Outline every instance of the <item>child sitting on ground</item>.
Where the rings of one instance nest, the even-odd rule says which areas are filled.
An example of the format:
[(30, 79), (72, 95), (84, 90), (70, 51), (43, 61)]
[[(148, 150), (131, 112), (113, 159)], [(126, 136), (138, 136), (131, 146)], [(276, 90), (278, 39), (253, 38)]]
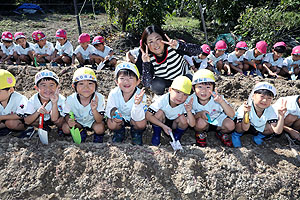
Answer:
[(130, 131), (131, 135), (132, 143), (136, 145), (143, 145), (142, 134), (146, 128), (147, 122), (145, 118), (146, 98), (144, 89), (140, 89), (137, 87), (140, 82), (140, 75), (137, 68), (134, 64), (127, 62), (123, 62), (118, 64), (115, 70), (115, 74), (117, 87), (113, 89), (110, 93), (108, 97), (107, 103), (106, 114), (108, 118), (107, 123), (109, 129), (113, 131), (114, 134), (112, 140), (114, 142), (122, 142), (125, 138), (125, 126), (129, 126), (131, 127)]
[[(35, 75), (35, 84), (34, 88), (38, 91), (28, 101), (25, 113), (26, 116), (24, 120), (26, 124), (31, 126), (38, 127), (39, 123), (39, 117), (42, 113), (44, 116), (44, 128), (48, 130), (50, 125), (55, 125), (59, 128), (58, 132), (60, 135), (62, 125), (64, 121), (64, 115), (63, 110), (65, 99), (59, 92), (59, 79), (57, 75), (53, 72), (48, 70), (44, 70), (39, 72)], [(27, 137), (34, 131), (34, 127), (30, 127), (25, 131), (23, 133), (23, 137)]]
[[(195, 72), (199, 70), (200, 69), (204, 69), (208, 67), (207, 62), (207, 57), (210, 53), (210, 49), (209, 45), (205, 44), (201, 45), (202, 53), (197, 56), (192, 56), (184, 55), (184, 59), (188, 62), (190, 66), (192, 71)], [(212, 70), (214, 69), (209, 69)]]
[[(102, 68), (106, 66), (111, 69), (114, 70), (117, 63), (117, 59), (113, 56), (114, 54), (114, 53), (113, 49), (106, 45), (105, 46), (105, 41), (103, 37), (101, 36), (96, 36), (93, 40), (92, 44), (95, 48), (96, 49), (94, 53), (91, 55), (91, 59), (93, 59), (95, 63), (99, 65), (98, 69), (96, 70), (101, 70)], [(93, 67), (97, 68), (96, 66)]]
[(13, 34), (7, 31), (5, 32), (3, 32), (2, 35), (1, 39), (3, 43), (0, 43), (0, 48), (1, 46), (0, 53), (0, 63), (3, 63), (7, 62), (7, 64), (13, 64), (14, 61), (12, 55), (13, 57), (13, 53), (15, 50), (15, 46), (16, 46), (13, 42)]
[[(87, 67), (83, 67), (78, 69), (74, 73), (73, 78), (73, 82), (72, 86), (75, 90), (75, 93), (67, 97), (65, 104), (64, 113), (66, 114), (65, 121), (63, 125), (63, 132), (66, 134), (70, 134), (70, 128), (75, 127), (82, 129), (80, 133), (82, 142), (86, 141), (87, 134), (87, 130), (91, 130), (95, 132), (93, 142), (96, 143), (102, 143), (104, 135), (105, 128), (103, 118), (104, 118), (105, 102), (104, 96), (96, 91), (97, 89), (97, 79), (95, 74), (93, 70)], [(70, 111), (74, 113), (75, 120), (70, 118)]]
[(23, 62), (25, 62), (27, 64), (31, 64), (31, 63), (34, 59), (33, 55), (34, 51), (34, 44), (27, 42), (27, 39), (24, 33), (22, 32), (16, 32), (14, 36), (15, 39), (17, 44), (15, 50), (13, 54), (14, 59), (16, 60), (16, 64), (20, 64)]
[(252, 91), (249, 96), (248, 101), (239, 107), (236, 113), (237, 119), (236, 125), (235, 132), (232, 133), (232, 142), (234, 147), (240, 147), (242, 146), (240, 138), (243, 134), (248, 133), (253, 134), (253, 140), (257, 145), (261, 145), (265, 139), (270, 138), (275, 134), (281, 134), (283, 129), (284, 123), (284, 116), (287, 110), (286, 106), (286, 102), (282, 101), (278, 110), (278, 117), (275, 111), (271, 105), (273, 99), (276, 95), (276, 90), (274, 86), (266, 82), (260, 82), (255, 85)]
[(93, 65), (94, 63), (94, 62), (90, 57), (96, 50), (94, 46), (90, 45), (90, 35), (86, 33), (83, 33), (79, 36), (78, 41), (81, 44), (77, 46), (72, 57), (72, 65), (76, 64), (75, 63), (75, 58), (77, 59), (79, 63), (78, 67), (84, 67), (84, 65), (88, 65), (89, 64)]
[(32, 33), (32, 37), (35, 44), (36, 43), (34, 46), (35, 48), (33, 56), (39, 64), (39, 65), (44, 66), (52, 60), (52, 55), (54, 51), (54, 48), (52, 43), (48, 41), (47, 42), (46, 36), (42, 31), (38, 30)]
[(16, 83), (15, 77), (8, 71), (3, 69), (0, 69), (0, 136), (2, 136), (7, 135), (11, 130), (22, 131), (20, 130), (25, 130), (25, 126), (23, 118), (24, 116), (24, 110), (27, 104), (27, 98), (19, 93), (14, 91), (14, 87)]
[(241, 41), (236, 44), (236, 46), (235, 51), (234, 51), (228, 55), (228, 60), (230, 68), (231, 68), (231, 72), (235, 73), (234, 74), (239, 72), (239, 73), (243, 74), (244, 66), (244, 55), (247, 50), (248, 50), (248, 47), (246, 43), (247, 42)]
[(65, 65), (69, 66), (70, 65), (72, 61), (73, 51), (73, 47), (69, 40), (67, 40), (67, 34), (65, 30), (61, 29), (60, 29), (56, 31), (56, 37), (57, 41), (55, 46), (55, 50), (53, 56), (52, 62), (57, 63), (63, 66)]
[(208, 58), (208, 64), (212, 66), (212, 67), (216, 69), (221, 73), (222, 72), (222, 68), (227, 74), (227, 75), (231, 75), (231, 70), (227, 60), (227, 56), (225, 52), (227, 49), (227, 45), (224, 40), (219, 40), (215, 45), (215, 50), (210, 52), (210, 53), (207, 58)]
[(280, 73), (282, 76), (286, 76), (290, 78), (294, 74), (295, 76), (299, 76), (296, 78), (300, 79), (299, 72), (300, 74), (300, 68), (299, 70), (300, 64), (300, 44), (299, 46), (295, 46), (292, 50), (291, 56), (288, 57), (284, 59), (283, 64), (282, 71), (281, 69)]
[(152, 141), (152, 145), (157, 146), (160, 144), (161, 131), (162, 129), (169, 136), (169, 132), (173, 132), (174, 137), (175, 141), (180, 140), (188, 126), (195, 127), (195, 119), (193, 115), (192, 110), (193, 98), (190, 98), (189, 95), (191, 93), (192, 85), (191, 81), (188, 77), (184, 76), (177, 76), (173, 81), (169, 89), (169, 92), (161, 96), (153, 103), (149, 107), (146, 116), (147, 120), (152, 123), (153, 131)]
[[(212, 72), (206, 69), (201, 69), (194, 74), (192, 83), (193, 85), (194, 94), (192, 94), (193, 102), (193, 110), (195, 113), (195, 117), (196, 123), (195, 127), (196, 145), (203, 147), (207, 146), (206, 139), (207, 135), (206, 133), (210, 127), (217, 131), (216, 135), (221, 141), (225, 145), (231, 147), (232, 143), (229, 134), (235, 129), (235, 122), (230, 118), (233, 118), (235, 114), (234, 110), (224, 98), (223, 96), (219, 95), (215, 88), (215, 78)], [(215, 90), (217, 92), (212, 92)]]
[(283, 54), (286, 50), (286, 44), (283, 42), (278, 42), (273, 46), (272, 53), (270, 53), (266, 54), (263, 60), (263, 64), (262, 74), (265, 74), (269, 76), (270, 77), (276, 78), (277, 77), (279, 73), (283, 74), (284, 72), (281, 73), (281, 71), (283, 63), (283, 57), (282, 59)]
[(266, 54), (267, 48), (267, 43), (264, 41), (260, 41), (256, 43), (256, 47), (247, 51), (246, 52), (244, 58), (244, 71), (250, 71), (250, 74), (253, 74), (253, 71), (256, 67), (258, 70), (262, 70), (262, 61), (264, 57), (264, 54)]

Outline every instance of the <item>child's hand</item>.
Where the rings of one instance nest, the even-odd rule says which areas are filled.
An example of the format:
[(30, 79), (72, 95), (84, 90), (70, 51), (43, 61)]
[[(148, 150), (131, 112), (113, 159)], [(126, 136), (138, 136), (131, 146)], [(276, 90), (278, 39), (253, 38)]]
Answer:
[(178, 41), (176, 40), (170, 39), (165, 33), (165, 35), (168, 40), (168, 42), (162, 40), (162, 43), (169, 45), (171, 48), (176, 49), (177, 45), (178, 45)]
[(193, 102), (193, 97), (191, 97), (190, 101), (186, 104), (185, 102), (184, 106), (187, 112), (190, 112), (192, 110)]
[(110, 55), (106, 56), (104, 59), (105, 61), (109, 60), (110, 56)]
[(54, 94), (50, 95), (50, 99), (52, 103), (52, 104), (56, 104), (58, 102), (59, 98), (59, 88), (58, 86)]
[(162, 127), (161, 127), (168, 136), (170, 131), (171, 133), (172, 131), (173, 130), (169, 127), (165, 125)]
[(251, 110), (251, 105), (248, 105), (248, 104), (246, 100), (243, 104), (244, 108), (244, 113), (252, 111)]
[(223, 103), (224, 100), (221, 95), (218, 94), (217, 89), (216, 87), (215, 90), (215, 95), (210, 89), (209, 91), (214, 98), (214, 101), (220, 104)]
[(195, 114), (195, 118), (197, 119), (200, 118), (205, 120), (206, 121), (208, 120), (207, 116), (205, 115), (210, 113), (209, 112), (205, 110), (202, 111), (198, 112)]
[(137, 93), (134, 98), (134, 104), (139, 105), (143, 99), (143, 96), (145, 92), (145, 90), (143, 87), (138, 95)]
[(98, 106), (98, 97), (95, 93), (95, 99), (93, 99), (91, 100), (91, 104), (90, 105), (92, 110), (96, 110)]
[(282, 117), (284, 117), (284, 116), (287, 111), (287, 106), (286, 108), (287, 102), (287, 101), (283, 99), (282, 98), (281, 106), (278, 110), (278, 114)]
[(37, 111), (37, 113), (42, 114), (49, 114), (49, 113), (45, 108), (45, 107), (47, 103), (45, 102)]
[(145, 62), (150, 62), (150, 58), (148, 52), (148, 46), (146, 45), (145, 44), (146, 48), (146, 52), (144, 52), (144, 51), (140, 46), (140, 49), (142, 53), (142, 61)]
[(76, 123), (75, 119), (73, 119), (69, 118), (67, 122), (69, 126), (69, 127), (73, 127), (77, 124)]
[(119, 110), (115, 110), (113, 117), (112, 115), (112, 120), (116, 123), (121, 123), (123, 121), (122, 116), (123, 115), (119, 112), (117, 111)]

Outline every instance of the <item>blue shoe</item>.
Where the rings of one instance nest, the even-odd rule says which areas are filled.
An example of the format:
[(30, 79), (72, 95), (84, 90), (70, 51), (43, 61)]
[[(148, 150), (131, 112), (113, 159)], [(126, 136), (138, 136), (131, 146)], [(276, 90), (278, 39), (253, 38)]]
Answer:
[(87, 131), (84, 127), (84, 129), (82, 129), (80, 133), (81, 137), (81, 142), (85, 142), (87, 135)]
[(255, 136), (253, 136), (253, 140), (257, 145), (261, 145), (263, 142), (263, 138), (267, 137), (261, 133), (257, 133), (259, 134)]
[(39, 63), (39, 66), (46, 66), (46, 63)]
[(5, 127), (5, 128), (0, 129), (0, 136), (4, 136), (7, 135), (12, 132), (11, 130)]
[(131, 132), (132, 144), (134, 145), (138, 145), (142, 146), (143, 144), (142, 137), (142, 133), (143, 135), (144, 130), (137, 130), (132, 127), (131, 126), (130, 134)]
[(122, 126), (122, 128), (118, 130), (113, 131), (114, 133), (112, 140), (113, 143), (119, 143), (124, 141), (125, 137), (125, 126)]
[(242, 133), (234, 132), (231, 134), (232, 143), (235, 148), (238, 148), (242, 146), (240, 138), (243, 134)]
[(55, 62), (53, 62), (52, 61), (51, 66), (56, 67), (59, 65)]
[(157, 146), (160, 144), (161, 130), (162, 130), (161, 127), (154, 125), (152, 125), (153, 129), (153, 134), (152, 139), (151, 141), (152, 145)]
[(98, 134), (94, 134), (94, 138), (93, 142), (96, 143), (103, 143), (103, 139), (104, 135), (103, 134), (99, 135)]
[(252, 75), (256, 74), (254, 72), (254, 70), (251, 70), (249, 74), (250, 75), (254, 76)]
[(175, 141), (180, 141), (183, 134), (184, 134), (185, 130), (185, 129), (176, 128), (173, 133)]
[(35, 132), (35, 131), (34, 127), (28, 127), (27, 129), (20, 133), (21, 134), (17, 137), (20, 138), (31, 138)]

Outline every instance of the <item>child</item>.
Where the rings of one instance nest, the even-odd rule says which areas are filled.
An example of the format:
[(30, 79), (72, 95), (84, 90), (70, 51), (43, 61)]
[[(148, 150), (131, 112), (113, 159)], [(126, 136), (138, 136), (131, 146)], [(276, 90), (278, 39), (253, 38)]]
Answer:
[(215, 89), (215, 78), (212, 72), (206, 69), (201, 69), (194, 74), (192, 83), (194, 92), (196, 92), (192, 96), (194, 100), (193, 103), (193, 110), (195, 113), (196, 124), (194, 128), (196, 132), (196, 144), (201, 147), (205, 147), (207, 145), (206, 140), (206, 136), (205, 132), (207, 131), (209, 127), (214, 128), (218, 131), (216, 135), (221, 141), (225, 145), (231, 147), (232, 143), (228, 135), (236, 127), (232, 119), (235, 114), (234, 110), (223, 97), (216, 92), (212, 93)]
[(14, 61), (12, 56), (16, 46), (13, 42), (13, 34), (7, 31), (5, 32), (3, 32), (2, 35), (1, 39), (3, 43), (0, 43), (1, 50), (0, 51), (0, 63), (5, 63), (7, 60), (7, 64), (13, 64), (13, 60)]
[(21, 62), (25, 62), (27, 64), (31, 64), (31, 63), (34, 59), (33, 55), (34, 51), (34, 44), (27, 42), (27, 40), (25, 34), (22, 32), (16, 32), (14, 36), (15, 39), (17, 44), (15, 50), (13, 54), (14, 59), (16, 60), (16, 64), (21, 64)]
[(284, 116), (284, 131), (286, 131), (294, 140), (295, 144), (296, 144), (300, 145), (300, 132), (299, 134), (300, 126), (300, 96), (298, 95), (294, 95), (296, 96), (291, 96), (283, 97), (279, 98), (274, 105), (272, 105), (275, 110), (277, 110), (280, 108), (282, 101), (286, 101), (287, 103), (287, 111)]
[(210, 52), (210, 53), (207, 58), (208, 58), (208, 62), (212, 67), (217, 69), (220, 73), (222, 69), (226, 72), (227, 72), (227, 75), (231, 75), (231, 70), (227, 60), (227, 56), (225, 53), (225, 52), (227, 49), (227, 45), (224, 40), (219, 40), (215, 45), (215, 50)]
[[(210, 53), (210, 49), (209, 45), (205, 44), (201, 45), (202, 53), (197, 56), (192, 56), (184, 55), (184, 59), (188, 62), (190, 66), (194, 73), (195, 72), (199, 70), (197, 69), (203, 69), (207, 68), (207, 57)], [(212, 68), (211, 70), (213, 70)]]
[[(44, 114), (44, 128), (46, 129), (50, 128), (47, 126), (55, 124), (58, 128), (60, 134), (60, 130), (64, 121), (64, 115), (63, 110), (65, 99), (66, 98), (59, 94), (59, 79), (57, 75), (53, 72), (48, 70), (44, 70), (39, 72), (35, 75), (35, 84), (34, 88), (38, 91), (29, 99), (25, 113), (26, 117), (25, 118), (25, 123), (34, 127), (38, 127), (40, 114)], [(24, 137), (26, 137), (25, 135), (34, 130), (31, 126), (27, 131), (24, 132)]]
[(248, 71), (250, 70), (251, 75), (256, 67), (258, 70), (262, 70), (262, 61), (264, 57), (264, 54), (266, 54), (268, 44), (264, 41), (260, 41), (256, 43), (256, 47), (247, 51), (246, 52), (244, 58), (244, 71)]
[(52, 60), (52, 55), (54, 51), (54, 48), (52, 43), (47, 41), (46, 39), (46, 35), (41, 31), (39, 30), (32, 32), (32, 37), (35, 44), (35, 50), (33, 55), (36, 60), (39, 64), (39, 65), (44, 66)]
[(191, 81), (188, 77), (184, 76), (177, 76), (173, 81), (169, 89), (169, 92), (163, 95), (153, 103), (149, 107), (146, 116), (147, 120), (152, 123), (153, 131), (152, 141), (152, 145), (157, 146), (160, 144), (161, 130), (163, 129), (165, 133), (169, 135), (169, 132), (173, 132), (174, 137), (176, 141), (181, 139), (182, 135), (189, 126), (194, 127), (195, 125), (195, 119), (192, 113), (193, 98), (190, 98), (189, 95), (191, 93), (192, 85)]
[(126, 61), (135, 64), (138, 69), (138, 70), (141, 75), (142, 71), (142, 64), (143, 62), (141, 56), (140, 56), (142, 53), (140, 49), (140, 47), (137, 47), (131, 50), (126, 53)]
[(27, 101), (28, 101), (26, 97), (14, 91), (14, 87), (16, 82), (15, 77), (9, 72), (5, 70), (1, 69), (0, 70), (0, 136), (6, 135), (7, 134), (12, 130), (20, 131), (21, 130), (25, 130), (24, 119), (23, 121), (24, 113), (24, 108), (26, 107)]
[(114, 70), (117, 63), (117, 59), (113, 56), (114, 54), (114, 53), (113, 49), (108, 46), (105, 45), (105, 42), (103, 37), (101, 36), (96, 36), (93, 40), (92, 44), (96, 49), (92, 56), (91, 57), (94, 61), (96, 63), (101, 66), (103, 64), (102, 69), (106, 64), (110, 69)]
[(77, 46), (72, 57), (72, 65), (76, 64), (75, 63), (75, 59), (76, 57), (80, 65), (77, 67), (84, 67), (85, 64), (94, 64), (93, 60), (89, 57), (97, 50), (91, 45), (90, 44), (90, 35), (86, 33), (83, 33), (79, 36), (78, 41), (81, 44)]
[(241, 143), (240, 138), (244, 133), (249, 133), (254, 134), (253, 140), (257, 145), (261, 145), (263, 143), (263, 139), (272, 137), (272, 135), (277, 134), (281, 134), (283, 129), (284, 123), (284, 116), (286, 112), (286, 102), (281, 102), (280, 108), (278, 110), (278, 117), (272, 106), (270, 106), (273, 99), (276, 95), (276, 90), (274, 86), (266, 82), (260, 82), (255, 85), (248, 99), (248, 102), (244, 102), (244, 104), (239, 107), (236, 113), (237, 121), (235, 130), (232, 134), (232, 142), (234, 147), (241, 147)]
[(284, 76), (288, 76), (289, 77), (293, 75), (291, 74), (298, 75), (298, 80), (300, 77), (299, 75), (300, 71), (299, 67), (300, 65), (300, 46), (295, 46), (292, 50), (291, 56), (288, 57), (284, 59), (283, 64), (282, 70), (280, 71), (280, 75)]
[(283, 54), (286, 50), (286, 44), (283, 42), (278, 42), (273, 46), (272, 53), (270, 53), (266, 54), (263, 60), (263, 66), (262, 73), (265, 74), (269, 75), (270, 77), (274, 77), (276, 78), (280, 72), (283, 64), (283, 60), (282, 56)]
[(73, 52), (73, 47), (69, 40), (67, 40), (67, 34), (65, 30), (61, 29), (60, 29), (56, 31), (56, 36), (57, 42), (56, 42), (54, 54), (52, 62), (57, 63), (64, 66), (66, 64), (67, 66), (71, 64), (72, 60)]
[(244, 55), (245, 53), (248, 49), (246, 42), (242, 41), (241, 41), (236, 44), (236, 46), (235, 51), (231, 53), (228, 55), (228, 59), (229, 65), (231, 69), (232, 72), (233, 70), (233, 73), (237, 73), (238, 72), (242, 74), (243, 74), (244, 64)]
[[(83, 67), (76, 70), (73, 76), (73, 82), (72, 86), (75, 90), (75, 93), (67, 97), (64, 112), (66, 114), (65, 121), (63, 125), (63, 132), (66, 134), (70, 134), (70, 128), (75, 127), (82, 129), (81, 133), (81, 141), (84, 142), (87, 136), (87, 130), (93, 130), (95, 133), (93, 143), (102, 143), (105, 129), (103, 118), (104, 118), (105, 101), (103, 95), (97, 92), (97, 79), (95, 74), (93, 70), (87, 67)], [(69, 114), (71, 110), (74, 114), (75, 119), (70, 119)]]
[(137, 68), (134, 64), (127, 62), (122, 62), (116, 66), (115, 73), (117, 87), (113, 89), (110, 93), (108, 97), (107, 103), (106, 114), (108, 118), (107, 122), (108, 128), (114, 132), (112, 140), (114, 142), (122, 142), (125, 138), (125, 126), (130, 126), (131, 128), (130, 132), (132, 140), (132, 144), (137, 145), (142, 145), (142, 134), (146, 128), (147, 122), (145, 118), (146, 98), (145, 91), (138, 88), (140, 81), (140, 75)]

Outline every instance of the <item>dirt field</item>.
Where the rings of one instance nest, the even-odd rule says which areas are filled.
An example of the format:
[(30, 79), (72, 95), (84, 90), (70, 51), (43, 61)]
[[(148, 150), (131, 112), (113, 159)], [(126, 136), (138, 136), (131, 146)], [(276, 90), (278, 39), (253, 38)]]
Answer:
[[(103, 144), (92, 144), (92, 137), (88, 137), (87, 142), (79, 145), (74, 144), (71, 137), (58, 136), (55, 126), (51, 131), (48, 146), (42, 145), (37, 137), (21, 140), (11, 135), (0, 138), (0, 199), (237, 199), (241, 200), (250, 199), (300, 199), (300, 167), (299, 146), (290, 146), (284, 134), (280, 137), (267, 141), (263, 146), (258, 146), (253, 143), (250, 134), (242, 137), (243, 147), (238, 149), (224, 147), (211, 131), (208, 137), (208, 147), (202, 148), (195, 146), (193, 130), (188, 130), (183, 137), (182, 141), (184, 152), (174, 153), (169, 143), (169, 139), (164, 134), (161, 147), (150, 146), (152, 131), (149, 125), (143, 136), (144, 146), (131, 146), (129, 133), (125, 142), (121, 144), (112, 144), (111, 139), (111, 134), (107, 129)], [(34, 17), (31, 21), (12, 17), (8, 19), (1, 17), (1, 28), (12, 32), (22, 30), (30, 35), (33, 30), (40, 29), (52, 35), (48, 39), (54, 41), (53, 36), (57, 28), (66, 27), (74, 46), (76, 42), (76, 27), (70, 16), (58, 16), (52, 15), (44, 17), (39, 21)], [(255, 82), (261, 80), (257, 77), (253, 78), (236, 75), (232, 77), (219, 77), (217, 84), (218, 90), (235, 108), (246, 99)], [(85, 31), (95, 35), (97, 31), (107, 37), (110, 45), (116, 49), (119, 57), (123, 56), (127, 49), (136, 44), (134, 39), (128, 39), (129, 34), (122, 34), (110, 35), (109, 31), (100, 28), (103, 18), (91, 19), (87, 17), (83, 21)], [(29, 66), (12, 66), (0, 65), (0, 68), (8, 69), (16, 76), (17, 80), (16, 90), (29, 97), (35, 93), (33, 86), (35, 73), (42, 69), (51, 67), (36, 68)], [(113, 73), (107, 70), (97, 72), (98, 84), (98, 91), (107, 97), (111, 89), (115, 87)], [(300, 81), (275, 80), (274, 83), (278, 91), (278, 96), (294, 95), (300, 93)], [(60, 76), (62, 94), (66, 96), (72, 94), (71, 82), (74, 69), (69, 67), (68, 72)], [(63, 68), (56, 67), (50, 69), (59, 74)], [(22, 26), (14, 22), (19, 20), (28, 25)], [(153, 95), (147, 92), (149, 98)], [(5, 27), (4, 23), (11, 25)]]

